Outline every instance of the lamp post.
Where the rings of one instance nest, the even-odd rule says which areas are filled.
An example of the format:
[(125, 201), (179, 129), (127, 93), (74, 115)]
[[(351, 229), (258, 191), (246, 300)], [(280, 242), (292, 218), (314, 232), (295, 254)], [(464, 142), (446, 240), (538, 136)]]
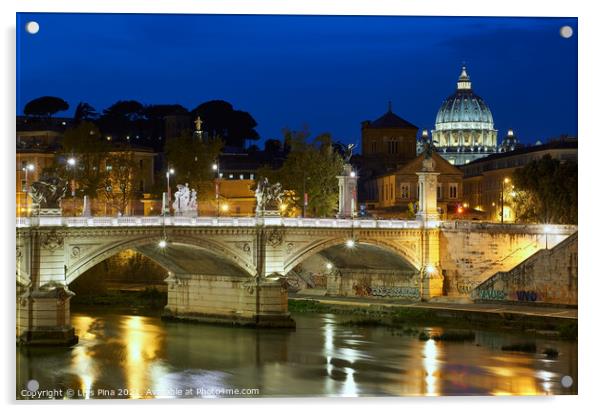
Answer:
[(215, 196), (217, 205), (216, 208), (216, 214), (218, 218), (220, 215), (220, 198), (219, 187), (220, 171), (219, 160), (218, 160), (214, 162), (212, 166), (212, 170), (216, 172), (215, 191)]
[(551, 229), (548, 224), (544, 226), (545, 240), (545, 249), (548, 250), (548, 233), (549, 233)]
[(23, 168), (25, 179), (25, 186), (23, 190), (25, 197), (25, 211), (27, 214), (28, 204), (28, 194), (29, 190), (28, 177), (28, 172), (35, 170), (35, 165), (31, 163), (27, 163)]
[(504, 197), (505, 185), (509, 183), (510, 183), (510, 179), (506, 177), (502, 182), (501, 199), (501, 222), (503, 225), (504, 221)]
[(76, 169), (75, 167), (77, 162), (75, 158), (71, 157), (67, 159), (67, 164), (69, 168), (72, 172), (71, 187), (71, 192), (73, 207), (73, 216), (77, 215), (76, 214), (75, 209), (75, 179)]
[(167, 189), (166, 204), (164, 207), (163, 215), (165, 216), (165, 214), (169, 212), (170, 206), (171, 195), (170, 188), (170, 176), (174, 174), (175, 174), (175, 172), (173, 168), (168, 168), (168, 169), (166, 173), (166, 179)]
[(305, 218), (306, 216), (306, 209), (308, 205), (308, 195), (306, 191), (306, 181), (311, 178), (310, 177), (306, 177), (306, 173), (304, 169), (303, 174), (303, 185), (302, 183), (303, 189), (303, 200), (302, 217)]

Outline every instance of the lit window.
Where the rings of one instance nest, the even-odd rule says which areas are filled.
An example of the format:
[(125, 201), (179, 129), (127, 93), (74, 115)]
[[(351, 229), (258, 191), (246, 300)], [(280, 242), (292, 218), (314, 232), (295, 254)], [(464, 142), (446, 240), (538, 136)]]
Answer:
[(239, 177), (240, 180), (243, 180), (244, 179), (244, 175), (242, 174), (240, 174)]
[(254, 174), (250, 174), (250, 179), (253, 180), (254, 178)]

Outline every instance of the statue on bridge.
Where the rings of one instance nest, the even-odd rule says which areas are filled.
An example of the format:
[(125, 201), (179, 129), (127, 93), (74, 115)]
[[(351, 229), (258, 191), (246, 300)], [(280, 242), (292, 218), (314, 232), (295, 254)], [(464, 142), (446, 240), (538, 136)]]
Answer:
[(353, 155), (353, 149), (355, 148), (356, 144), (348, 144), (345, 149), (343, 158), (345, 163), (348, 164), (349, 164)]
[(43, 210), (58, 210), (60, 207), (60, 200), (66, 195), (67, 189), (67, 181), (57, 176), (51, 176), (44, 174), (40, 180), (31, 184), (30, 192), (33, 202), (39, 206)]
[(193, 216), (197, 214), (197, 194), (194, 189), (190, 190), (187, 182), (185, 185), (177, 184), (177, 190), (174, 195), (175, 200), (172, 205), (176, 215), (182, 215)]
[(264, 177), (258, 184), (255, 193), (257, 203), (256, 212), (257, 216), (270, 215), (279, 215), (279, 208), (282, 201), (283, 192), (281, 183), (277, 183), (270, 185), (268, 179)]

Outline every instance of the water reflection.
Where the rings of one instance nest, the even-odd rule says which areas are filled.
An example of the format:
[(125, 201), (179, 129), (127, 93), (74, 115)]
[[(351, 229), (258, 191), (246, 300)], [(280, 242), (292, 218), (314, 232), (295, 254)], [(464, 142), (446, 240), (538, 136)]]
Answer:
[[(537, 342), (537, 348), (556, 347), (559, 351), (559, 357), (550, 361), (540, 354), (501, 352), (501, 345), (532, 338), (478, 330), (475, 342), (456, 343), (419, 341), (417, 337), (394, 333), (385, 328), (344, 326), (338, 315), (296, 315), (297, 329), (293, 331), (242, 329), (205, 325), (162, 322), (158, 317), (87, 312), (73, 316), (72, 322), (80, 338), (80, 343), (70, 350), (18, 349), (18, 366), (17, 398), (29, 379), (34, 378), (40, 382), (40, 388), (76, 388), (80, 398), (117, 397), (142, 398), (165, 397), (224, 397), (214, 392), (225, 389), (258, 389), (260, 396), (296, 396), (319, 395), (357, 396), (366, 395), (395, 395), (506, 394), (575, 394), (577, 390), (577, 343), (545, 340)], [(571, 389), (565, 389), (559, 384), (563, 375), (571, 375), (576, 382)], [(99, 389), (127, 389), (125, 394), (98, 393)], [(176, 389), (195, 390), (194, 394), (173, 394)]]
[(73, 348), (73, 355), (71, 365), (73, 370), (80, 380), (79, 391), (83, 398), (89, 399), (91, 391), (96, 375), (96, 364), (94, 351), (91, 344), (96, 338), (96, 334), (93, 334), (92, 325), (96, 319), (88, 316), (75, 316), (72, 321), (74, 328), (82, 334), (81, 338), (82, 344)]
[(438, 384), (437, 379), (438, 362), (437, 358), (438, 354), (437, 345), (434, 339), (430, 339), (424, 342), (423, 357), (423, 364), (426, 375), (425, 379), (426, 385), (426, 390), (425, 395), (430, 396), (434, 396), (439, 395), (437, 384)]

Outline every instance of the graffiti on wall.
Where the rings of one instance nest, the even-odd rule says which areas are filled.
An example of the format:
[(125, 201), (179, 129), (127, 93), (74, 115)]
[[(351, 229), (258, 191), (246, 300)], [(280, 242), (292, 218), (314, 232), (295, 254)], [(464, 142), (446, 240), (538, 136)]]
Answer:
[(517, 301), (521, 301), (534, 302), (538, 300), (538, 295), (537, 291), (532, 291), (520, 290), (515, 292)]
[(487, 289), (483, 290), (479, 290), (478, 293), (478, 297), (483, 300), (505, 300), (507, 296), (506, 292), (502, 290), (490, 289)]
[(471, 293), (478, 283), (476, 281), (470, 280), (457, 280), (456, 283), (456, 288), (458, 293), (461, 294), (468, 295)]
[(355, 295), (360, 296), (389, 297), (401, 297), (405, 298), (418, 299), (420, 296), (419, 287), (388, 287), (382, 286), (372, 287), (365, 285), (360, 285), (354, 284), (353, 288)]

